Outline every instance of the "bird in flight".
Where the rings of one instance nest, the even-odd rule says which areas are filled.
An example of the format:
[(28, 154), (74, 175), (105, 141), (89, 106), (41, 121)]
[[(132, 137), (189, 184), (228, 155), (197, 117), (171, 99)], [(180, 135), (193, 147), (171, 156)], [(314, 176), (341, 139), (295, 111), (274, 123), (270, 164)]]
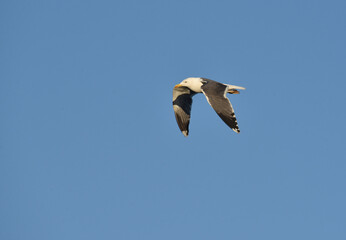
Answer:
[(234, 94), (239, 94), (239, 90), (245, 90), (245, 88), (233, 85), (225, 84), (214, 81), (206, 78), (201, 78), (192, 77), (184, 79), (180, 84), (175, 85), (173, 92), (173, 107), (177, 123), (183, 135), (187, 137), (189, 133), (189, 125), (191, 112), (192, 98), (195, 94), (200, 93), (204, 94), (208, 102), (219, 116), (231, 129), (237, 133), (240, 132), (233, 108), (229, 100), (226, 95), (227, 93)]

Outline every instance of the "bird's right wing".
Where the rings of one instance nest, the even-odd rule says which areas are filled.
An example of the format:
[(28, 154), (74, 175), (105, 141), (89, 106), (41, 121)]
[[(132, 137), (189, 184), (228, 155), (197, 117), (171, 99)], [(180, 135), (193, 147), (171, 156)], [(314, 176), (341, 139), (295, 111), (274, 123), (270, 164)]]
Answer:
[(227, 97), (226, 96), (227, 91), (229, 87), (225, 85), (214, 81), (209, 80), (206, 84), (202, 86), (202, 91), (206, 97), (208, 101), (208, 102), (219, 116), (231, 129), (237, 133), (239, 133), (240, 132), (233, 108), (231, 103)]
[(189, 132), (189, 128), (190, 116), (191, 112), (192, 98), (196, 93), (190, 90), (189, 88), (185, 87), (177, 87), (173, 89), (173, 107), (175, 114), (176, 120), (179, 127), (184, 136), (188, 136)]

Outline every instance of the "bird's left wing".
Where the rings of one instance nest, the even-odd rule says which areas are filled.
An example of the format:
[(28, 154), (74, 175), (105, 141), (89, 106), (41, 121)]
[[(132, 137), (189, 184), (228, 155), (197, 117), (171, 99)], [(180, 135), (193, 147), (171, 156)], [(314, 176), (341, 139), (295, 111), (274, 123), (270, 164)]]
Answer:
[(176, 120), (179, 127), (184, 136), (188, 136), (189, 132), (189, 125), (191, 112), (192, 98), (196, 93), (190, 90), (189, 88), (185, 87), (175, 87), (173, 90), (173, 107), (175, 114)]
[(232, 105), (229, 100), (226, 96), (228, 88), (229, 87), (225, 85), (217, 82), (208, 80), (207, 83), (202, 86), (202, 91), (206, 97), (209, 103), (222, 120), (234, 131), (238, 134), (240, 132), (237, 121)]

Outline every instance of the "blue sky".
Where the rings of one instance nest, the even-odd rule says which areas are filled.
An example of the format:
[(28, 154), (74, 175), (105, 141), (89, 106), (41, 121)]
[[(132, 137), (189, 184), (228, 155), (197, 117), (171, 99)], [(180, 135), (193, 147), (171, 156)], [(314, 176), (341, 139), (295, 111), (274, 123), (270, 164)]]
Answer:
[[(346, 5), (345, 1), (142, 1), (8, 1), (0, 2), (0, 131), (0, 238), (10, 240), (71, 239), (151, 239), (266, 239), (346, 239), (346, 234), (345, 90), (346, 86)], [(195, 76), (207, 77), (221, 82), (247, 87), (240, 95), (230, 96), (242, 132), (236, 135), (220, 120), (202, 95), (195, 95), (189, 137), (185, 138), (178, 129), (172, 107), (172, 87), (185, 78)]]

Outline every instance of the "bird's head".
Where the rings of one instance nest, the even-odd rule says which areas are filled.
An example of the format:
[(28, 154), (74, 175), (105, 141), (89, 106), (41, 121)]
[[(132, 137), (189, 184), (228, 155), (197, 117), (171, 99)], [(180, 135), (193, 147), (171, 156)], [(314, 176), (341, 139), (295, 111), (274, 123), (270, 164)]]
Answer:
[(182, 87), (186, 87), (190, 89), (195, 92), (199, 93), (202, 92), (201, 88), (204, 83), (202, 78), (190, 77), (185, 79), (179, 84), (178, 84), (173, 88)]

